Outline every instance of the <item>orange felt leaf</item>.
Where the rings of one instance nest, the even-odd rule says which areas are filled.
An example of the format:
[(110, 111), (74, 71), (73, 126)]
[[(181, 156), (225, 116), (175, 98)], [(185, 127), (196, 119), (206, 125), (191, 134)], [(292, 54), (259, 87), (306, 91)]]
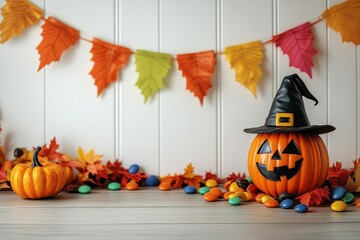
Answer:
[(295, 200), (299, 200), (302, 204), (304, 204), (308, 206), (313, 205), (319, 205), (324, 202), (326, 201), (330, 201), (330, 192), (328, 187), (326, 186), (323, 188), (317, 188), (313, 190), (295, 198)]
[(130, 55), (132, 53), (131, 50), (125, 47), (115, 45), (102, 41), (98, 39), (94, 38), (92, 42), (93, 46), (90, 52), (94, 55), (91, 60), (94, 61), (94, 65), (90, 73), (93, 77), (95, 79), (95, 83), (98, 89), (98, 97), (105, 88), (109, 86), (112, 82), (116, 81), (118, 75), (118, 71), (124, 67), (127, 63)]
[(53, 17), (48, 17), (45, 22), (42, 26), (43, 30), (42, 34), (43, 38), (42, 42), (36, 47), (40, 56), (40, 63), (38, 71), (42, 69), (44, 66), (49, 64), (54, 61), (59, 61), (62, 54), (67, 49), (71, 46), (76, 44), (80, 37), (80, 32), (77, 30), (61, 22)]
[(340, 33), (342, 37), (342, 42), (352, 42), (356, 45), (360, 44), (360, 1), (356, 0), (349, 0), (342, 3), (333, 6), (327, 10), (321, 16), (326, 19), (327, 25), (335, 31)]
[(215, 55), (214, 51), (210, 50), (210, 51), (186, 54), (178, 54), (177, 59), (179, 66), (179, 70), (181, 70), (183, 75), (187, 80), (186, 90), (187, 89), (191, 91), (189, 92), (193, 92), (195, 96), (199, 98), (201, 105), (203, 104), (203, 100), (204, 96), (206, 96), (208, 89), (212, 87), (211, 81), (211, 77), (214, 71), (216, 62)]
[(42, 9), (41, 9), (32, 3), (27, 0), (7, 0), (7, 2), (2, 8), (2, 13), (3, 19), (0, 24), (1, 38), (0, 43), (4, 43), (13, 37), (19, 35), (23, 32), (25, 28), (36, 24), (42, 16)]
[(349, 174), (346, 184), (344, 186), (347, 191), (350, 192), (360, 192), (360, 169), (358, 166), (350, 176)]
[(62, 158), (62, 154), (58, 152), (57, 151), (58, 147), (59, 149), (59, 144), (57, 144), (56, 139), (56, 137), (54, 137), (50, 142), (49, 147), (48, 147), (45, 145), (44, 145), (39, 153), (39, 156), (43, 157), (47, 157), (50, 161), (56, 160), (57, 161)]

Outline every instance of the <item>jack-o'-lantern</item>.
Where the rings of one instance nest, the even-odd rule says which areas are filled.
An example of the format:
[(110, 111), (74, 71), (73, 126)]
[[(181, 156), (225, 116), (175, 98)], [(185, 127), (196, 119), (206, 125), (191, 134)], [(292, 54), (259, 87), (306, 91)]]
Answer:
[(304, 83), (297, 74), (295, 74), (285, 77), (275, 97), (264, 126), (245, 129), (245, 132), (258, 134), (253, 141), (249, 149), (248, 156), (248, 168), (250, 177), (256, 186), (262, 191), (272, 196), (276, 197), (285, 192), (295, 197), (312, 190), (322, 185), (326, 179), (329, 165), (329, 159), (326, 147), (322, 139), (318, 134), (331, 132), (336, 129), (330, 125), (311, 125), (306, 115), (302, 95), (318, 103), (317, 99), (311, 94)]

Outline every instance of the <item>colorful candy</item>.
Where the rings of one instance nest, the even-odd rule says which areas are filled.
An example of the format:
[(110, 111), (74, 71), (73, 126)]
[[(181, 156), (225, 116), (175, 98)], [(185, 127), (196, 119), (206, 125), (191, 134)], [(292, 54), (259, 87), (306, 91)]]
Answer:
[(344, 187), (338, 186), (340, 187), (337, 187), (333, 190), (332, 195), (332, 200), (339, 200), (343, 198), (346, 192), (346, 189)]
[(125, 186), (126, 189), (129, 190), (136, 190), (140, 187), (139, 186), (135, 180), (130, 180)]
[(210, 188), (216, 187), (218, 184), (218, 182), (214, 179), (209, 179), (205, 181), (205, 186), (209, 187)]
[(83, 185), (78, 188), (78, 192), (82, 194), (87, 194), (91, 192), (91, 187), (87, 185)]
[(203, 196), (203, 198), (207, 201), (212, 202), (217, 200), (218, 198), (219, 197), (214, 194), (209, 192), (207, 194), (206, 192)]
[(304, 204), (297, 204), (294, 209), (295, 209), (296, 212), (300, 213), (304, 213), (308, 211), (308, 206)]
[(232, 197), (234, 198), (230, 198), (228, 201), (229, 204), (233, 206), (240, 205), (242, 201), (243, 200), (239, 197)]
[(129, 167), (128, 172), (131, 174), (136, 174), (140, 169), (139, 165), (135, 164), (133, 164)]
[(168, 191), (172, 189), (172, 185), (171, 184), (167, 182), (162, 182), (164, 183), (160, 183), (158, 187), (161, 191)]
[(222, 195), (222, 190), (220, 188), (216, 187), (212, 188), (209, 190), (209, 192), (214, 194), (219, 197), (220, 196)]
[(284, 199), (282, 202), (281, 200), (280, 207), (284, 209), (288, 209), (292, 208), (292, 207), (294, 203), (295, 202), (291, 199)]
[(346, 202), (344, 203), (349, 203), (353, 202), (353, 201), (355, 197), (352, 193), (347, 192), (343, 198), (342, 197), (342, 201)]
[(277, 200), (271, 197), (267, 198), (266, 199), (263, 203), (266, 207), (273, 208), (275, 208), (279, 206), (279, 204)]
[(199, 194), (203, 195), (208, 192), (209, 192), (210, 188), (205, 186), (200, 188), (199, 187), (198, 192)]
[(345, 202), (341, 201), (336, 201), (332, 203), (330, 207), (332, 208), (330, 209), (336, 212), (340, 212), (345, 211), (345, 210), (347, 206)]
[(157, 176), (153, 175), (150, 175), (145, 181), (146, 186), (157, 186), (161, 183), (160, 182)]
[(193, 186), (187, 186), (184, 188), (184, 192), (188, 194), (192, 194), (196, 193), (196, 188)]
[(122, 187), (121, 186), (118, 182), (110, 182), (108, 185), (108, 189), (110, 190), (114, 190), (112, 191), (117, 190), (118, 190)]

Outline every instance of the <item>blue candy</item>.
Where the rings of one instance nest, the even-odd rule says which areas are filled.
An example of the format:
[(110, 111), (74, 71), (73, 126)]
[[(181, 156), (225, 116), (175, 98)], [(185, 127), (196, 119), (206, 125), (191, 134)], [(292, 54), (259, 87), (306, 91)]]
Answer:
[(188, 194), (192, 194), (196, 193), (196, 188), (193, 186), (187, 186), (184, 188), (184, 192)]
[(160, 183), (159, 179), (154, 175), (150, 175), (145, 181), (146, 186), (158, 186)]
[(129, 167), (128, 172), (131, 174), (136, 174), (140, 169), (139, 165), (135, 164), (133, 164)]
[(289, 209), (293, 206), (294, 202), (292, 199), (285, 199), (280, 203), (280, 207), (284, 209)]
[(342, 187), (338, 186), (340, 187), (336, 187), (333, 191), (332, 196), (332, 200), (338, 200), (342, 199), (345, 195), (346, 193), (346, 189)]
[(296, 205), (294, 209), (295, 209), (296, 212), (300, 213), (304, 213), (308, 211), (308, 206), (304, 204), (300, 204)]

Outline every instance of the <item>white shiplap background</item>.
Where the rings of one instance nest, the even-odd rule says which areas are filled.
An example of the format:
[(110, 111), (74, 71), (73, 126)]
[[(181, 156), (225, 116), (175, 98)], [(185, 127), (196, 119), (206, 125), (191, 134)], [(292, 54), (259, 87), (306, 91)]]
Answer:
[[(24, 34), (0, 46), (0, 122), (3, 129), (1, 137), (10, 159), (15, 147), (30, 147), (47, 143), (56, 135), (61, 150), (75, 157), (78, 146), (88, 151), (93, 148), (96, 153), (104, 155), (104, 161), (120, 159), (126, 167), (136, 162), (149, 174), (181, 173), (186, 165), (191, 161), (200, 175), (209, 170), (224, 177), (233, 171), (247, 172), (247, 152), (254, 135), (244, 134), (244, 128), (262, 125), (268, 113), (274, 95), (283, 77), (297, 72), (320, 102), (315, 108), (311, 101), (305, 100), (308, 115), (312, 124), (333, 124), (338, 130), (322, 136), (328, 147), (331, 162), (342, 161), (346, 167), (351, 167), (354, 159), (360, 155), (360, 126), (358, 120), (360, 116), (360, 53), (359, 48), (350, 43), (342, 43), (340, 34), (336, 33), (322, 21), (313, 27), (315, 46), (319, 53), (314, 57), (313, 80), (289, 65), (288, 57), (272, 44), (265, 45), (265, 56), (262, 66), (264, 74), (258, 86), (258, 96), (256, 100), (249, 91), (235, 81), (235, 74), (222, 54), (218, 56), (216, 71), (212, 80), (213, 86), (201, 107), (197, 98), (185, 89), (186, 81), (177, 69), (177, 64), (173, 61), (173, 67), (165, 81), (166, 88), (145, 104), (138, 88), (133, 85), (137, 79), (133, 55), (128, 64), (119, 75), (119, 81), (109, 87), (102, 96), (98, 97), (94, 81), (89, 73), (93, 65), (90, 52), (91, 44), (83, 40), (63, 55), (60, 62), (55, 62), (38, 73), (39, 57), (36, 48), (41, 41), (41, 23), (26, 30)], [(267, 39), (276, 34), (316, 18), (328, 7), (340, 2), (332, 0), (126, 0), (32, 0), (45, 11), (45, 17), (52, 16), (81, 31), (82, 37), (89, 38), (95, 37), (134, 49), (142, 49), (173, 54), (211, 50), (221, 51), (227, 46)], [(5, 4), (5, 0), (0, 0), (1, 7)]]

